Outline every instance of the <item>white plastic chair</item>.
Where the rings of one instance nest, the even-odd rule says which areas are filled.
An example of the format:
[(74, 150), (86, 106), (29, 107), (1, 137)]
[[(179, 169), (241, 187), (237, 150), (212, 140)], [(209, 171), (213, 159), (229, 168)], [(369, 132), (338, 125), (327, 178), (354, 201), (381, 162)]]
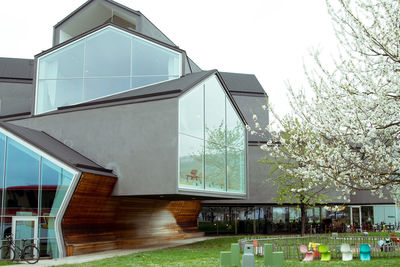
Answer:
[(348, 244), (342, 244), (340, 249), (342, 254), (342, 260), (345, 261), (351, 261), (353, 258), (353, 254), (350, 248), (350, 245)]

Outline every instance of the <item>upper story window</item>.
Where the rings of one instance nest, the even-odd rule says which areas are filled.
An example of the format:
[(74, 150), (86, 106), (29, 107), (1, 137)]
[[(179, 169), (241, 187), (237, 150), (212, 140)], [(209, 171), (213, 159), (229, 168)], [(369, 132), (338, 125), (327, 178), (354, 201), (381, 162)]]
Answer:
[(217, 77), (214, 75), (201, 84), (192, 89), (179, 99), (179, 171), (178, 178), (179, 188), (188, 189), (235, 193), (246, 193), (246, 153), (245, 128), (242, 121), (232, 105)]
[(93, 1), (77, 11), (73, 13), (65, 19), (58, 23), (54, 28), (54, 45), (64, 42), (99, 26), (106, 23), (112, 23), (121, 27), (136, 30), (140, 17), (136, 12), (127, 10), (109, 3), (106, 1)]
[(38, 66), (36, 92), (35, 115), (57, 109), (58, 107), (76, 104), (83, 102), (164, 81), (179, 78), (182, 71), (181, 57), (180, 53), (110, 26), (108, 26), (86, 36), (55, 51), (38, 58)]

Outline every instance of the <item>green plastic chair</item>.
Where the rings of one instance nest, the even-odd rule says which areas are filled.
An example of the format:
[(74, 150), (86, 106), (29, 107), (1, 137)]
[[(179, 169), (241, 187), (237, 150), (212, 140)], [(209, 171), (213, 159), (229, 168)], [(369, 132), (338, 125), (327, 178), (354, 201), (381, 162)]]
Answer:
[(318, 251), (321, 255), (321, 261), (330, 261), (331, 259), (331, 253), (328, 249), (326, 245), (319, 245), (318, 250)]
[(284, 265), (284, 255), (282, 251), (278, 251), (280, 252), (273, 252), (272, 255), (272, 262), (271, 266), (274, 267), (280, 267)]
[(265, 244), (264, 247), (264, 266), (268, 266), (267, 267), (272, 265), (272, 244)]
[(221, 266), (232, 266), (231, 261), (231, 254), (233, 254), (229, 251), (221, 251), (220, 254), (220, 262)]
[(239, 244), (233, 243), (231, 245), (231, 265), (234, 266), (240, 267), (240, 260), (241, 256), (240, 251)]

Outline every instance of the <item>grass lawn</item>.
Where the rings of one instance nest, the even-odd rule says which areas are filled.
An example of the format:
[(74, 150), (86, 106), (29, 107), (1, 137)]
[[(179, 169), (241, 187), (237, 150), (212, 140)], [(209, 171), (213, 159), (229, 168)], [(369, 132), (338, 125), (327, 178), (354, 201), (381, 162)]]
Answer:
[[(90, 262), (82, 264), (64, 265), (62, 266), (119, 266), (142, 267), (159, 267), (180, 266), (184, 267), (199, 266), (209, 267), (214, 266), (219, 266), (219, 251), (230, 250), (230, 243), (236, 243), (241, 237), (226, 237), (203, 241), (188, 245), (168, 249), (145, 252)], [(379, 258), (373, 259), (369, 262), (362, 262), (358, 259), (346, 263), (337, 260), (329, 262), (323, 262), (317, 261), (304, 263), (297, 260), (286, 261), (284, 266), (371, 266), (400, 266), (400, 258)], [(256, 266), (263, 266), (263, 257), (256, 257)]]
[(17, 262), (13, 262), (4, 260), (0, 260), (0, 266), (6, 265), (10, 265), (19, 264)]

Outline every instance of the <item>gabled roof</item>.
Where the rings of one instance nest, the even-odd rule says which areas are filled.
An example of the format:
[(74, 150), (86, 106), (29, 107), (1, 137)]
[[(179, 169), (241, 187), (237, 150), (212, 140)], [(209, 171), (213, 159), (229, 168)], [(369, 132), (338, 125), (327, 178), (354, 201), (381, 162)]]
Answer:
[(72, 12), (69, 14), (55, 25), (54, 26), (55, 28), (59, 26), (67, 21), (77, 13), (85, 7), (92, 3), (93, 2), (97, 1), (102, 2), (106, 2), (111, 4), (117, 7), (125, 10), (137, 15), (140, 15), (140, 12), (137, 11), (123, 5), (117, 2), (110, 0), (88, 0)]
[[(89, 0), (83, 4), (68, 15), (54, 26), (54, 30), (55, 30), (63, 26), (63, 24), (69, 21), (72, 21), (74, 16), (76, 16), (85, 11), (93, 7), (97, 3), (112, 9), (113, 10), (121, 11), (129, 16), (139, 18), (139, 20), (136, 31), (140, 32), (145, 35), (153, 38), (173, 46), (177, 46), (162, 32), (149, 20), (139, 11), (134, 10), (117, 2), (110, 0)], [(55, 41), (54, 36), (53, 37), (53, 46)]]
[(116, 177), (111, 170), (106, 169), (87, 158), (66, 145), (57, 140), (44, 132), (35, 130), (28, 128), (11, 124), (10, 123), (0, 122), (0, 127), (22, 139), (28, 143), (68, 165), (83, 172), (93, 173), (100, 174), (113, 177)]
[(266, 95), (266, 93), (261, 85), (257, 79), (255, 75), (251, 74), (231, 73), (225, 72), (220, 72), (221, 75), (228, 87), (230, 92), (233, 93), (242, 93), (253, 94)]

